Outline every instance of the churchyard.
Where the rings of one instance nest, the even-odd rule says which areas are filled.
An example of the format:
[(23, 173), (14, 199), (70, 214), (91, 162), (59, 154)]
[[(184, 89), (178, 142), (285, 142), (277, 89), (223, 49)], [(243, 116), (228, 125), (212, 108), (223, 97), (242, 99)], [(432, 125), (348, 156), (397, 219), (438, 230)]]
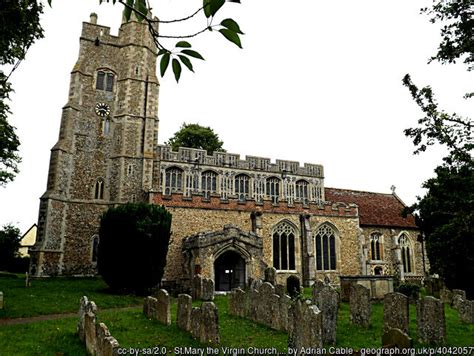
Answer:
[[(254, 286), (258, 291), (236, 291), (226, 296), (212, 296), (205, 292), (192, 293), (194, 297), (209, 299), (205, 301), (181, 295), (178, 299), (160, 290), (145, 302), (143, 297), (111, 294), (102, 280), (97, 278), (81, 279), (54, 278), (43, 280), (33, 280), (30, 287), (26, 287), (24, 278), (0, 275), (0, 289), (4, 295), (4, 309), (0, 311), (0, 355), (60, 354), (77, 355), (86, 354), (86, 336), (80, 337), (77, 331), (81, 296), (88, 296), (88, 301), (82, 300), (83, 320), (92, 321), (103, 335), (101, 340), (108, 339), (101, 323), (105, 325), (122, 348), (151, 348), (160, 346), (171, 354), (179, 353), (185, 347), (191, 347), (195, 350), (205, 349), (208, 345), (207, 340), (219, 342), (218, 349), (231, 348), (245, 349), (251, 347), (258, 349), (274, 348), (280, 352), (286, 352), (288, 348), (288, 335), (293, 346), (301, 346), (309, 339), (317, 347), (324, 337), (324, 345), (355, 349), (382, 346), (382, 336), (387, 325), (384, 319), (384, 301), (370, 302), (370, 314), (367, 324), (367, 315), (359, 311), (364, 299), (364, 291), (357, 298), (357, 309), (346, 302), (339, 303), (338, 309), (334, 309), (333, 291), (322, 283), (315, 287), (316, 292), (308, 288), (304, 290), (304, 297), (325, 310), (338, 311), (329, 315), (313, 313), (314, 308), (300, 298), (295, 302), (282, 295), (281, 287), (275, 288), (267, 283)], [(446, 337), (443, 346), (472, 346), (474, 338), (474, 325), (460, 320), (459, 312), (448, 303), (444, 303)], [(391, 312), (394, 326), (407, 330), (415, 347), (427, 346), (429, 341), (421, 343), (418, 327), (416, 306), (408, 303), (408, 315), (395, 303), (404, 302), (403, 297), (393, 295), (394, 300), (386, 302), (394, 306)], [(307, 335), (311, 325), (318, 324), (318, 317), (322, 321), (319, 334)], [(92, 310), (85, 305), (92, 300), (97, 307), (97, 312), (87, 315)], [(49, 314), (64, 314), (51, 321)], [(433, 337), (433, 331), (428, 330), (423, 337)], [(294, 317), (286, 320), (284, 310)], [(25, 318), (24, 323), (14, 323), (20, 317)], [(288, 303), (289, 309), (281, 307)], [(439, 324), (432, 324), (438, 330)], [(428, 303), (434, 302), (428, 298)], [(429, 315), (424, 318), (433, 318)]]

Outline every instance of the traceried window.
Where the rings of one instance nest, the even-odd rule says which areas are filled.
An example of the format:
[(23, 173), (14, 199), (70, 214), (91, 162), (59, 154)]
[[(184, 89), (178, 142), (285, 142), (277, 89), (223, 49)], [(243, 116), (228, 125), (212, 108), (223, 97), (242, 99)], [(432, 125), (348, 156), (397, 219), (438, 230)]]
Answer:
[(270, 198), (274, 204), (278, 203), (280, 192), (280, 181), (279, 179), (275, 177), (271, 177), (266, 180), (266, 193)]
[(296, 183), (296, 200), (300, 202), (307, 203), (308, 203), (309, 198), (308, 197), (308, 188), (309, 184), (307, 181), (303, 180), (298, 180)]
[(412, 271), (412, 253), (410, 241), (408, 237), (404, 232), (399, 238), (398, 242), (401, 250), (401, 255), (403, 268), (403, 272), (406, 273), (411, 273)]
[(175, 167), (171, 167), (166, 170), (165, 177), (165, 194), (168, 195), (172, 193), (177, 191), (181, 192), (182, 190), (182, 183), (183, 171), (180, 169)]
[(99, 178), (96, 182), (94, 188), (94, 199), (103, 199), (104, 195), (104, 180), (101, 178)]
[(273, 244), (273, 266), (278, 270), (295, 270), (295, 240), (296, 232), (294, 228), (289, 224), (285, 222), (281, 222), (274, 228), (272, 236)]
[(376, 232), (375, 232), (370, 235), (370, 242), (371, 260), (382, 260), (383, 258), (382, 252), (383, 248), (382, 243), (382, 237), (380, 233)]
[(336, 270), (336, 233), (332, 227), (326, 224), (319, 227), (315, 235), (316, 255), (316, 270), (321, 271)]
[(244, 201), (250, 198), (250, 177), (244, 174), (240, 174), (236, 176), (234, 182), (235, 186), (235, 192), (237, 195), (239, 200)]
[(97, 72), (96, 89), (99, 90), (103, 90), (111, 92), (113, 91), (114, 81), (114, 74), (110, 72), (100, 71)]
[(217, 175), (215, 172), (211, 171), (206, 171), (201, 174), (201, 187), (205, 198), (210, 198), (210, 195), (217, 192)]

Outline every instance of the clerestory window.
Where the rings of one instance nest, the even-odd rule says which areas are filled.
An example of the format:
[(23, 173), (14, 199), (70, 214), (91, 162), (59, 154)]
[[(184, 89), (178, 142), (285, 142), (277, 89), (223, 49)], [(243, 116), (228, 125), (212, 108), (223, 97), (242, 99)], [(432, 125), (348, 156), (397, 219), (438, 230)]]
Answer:
[(211, 171), (206, 171), (202, 173), (201, 178), (201, 187), (205, 198), (210, 198), (210, 195), (217, 192), (217, 175), (215, 172)]
[(170, 194), (174, 192), (181, 191), (182, 191), (182, 182), (183, 172), (181, 169), (174, 167), (167, 169), (165, 175), (165, 194), (169, 195)]
[(235, 192), (237, 195), (239, 200), (244, 201), (250, 198), (250, 177), (244, 174), (241, 174), (236, 176), (234, 181), (235, 185)]
[(298, 201), (307, 204), (309, 199), (308, 198), (308, 188), (309, 184), (307, 181), (303, 180), (298, 180), (296, 183), (296, 201)]
[(279, 179), (275, 177), (271, 177), (266, 180), (266, 190), (267, 196), (269, 196), (271, 200), (274, 204), (278, 203), (280, 191), (280, 181)]

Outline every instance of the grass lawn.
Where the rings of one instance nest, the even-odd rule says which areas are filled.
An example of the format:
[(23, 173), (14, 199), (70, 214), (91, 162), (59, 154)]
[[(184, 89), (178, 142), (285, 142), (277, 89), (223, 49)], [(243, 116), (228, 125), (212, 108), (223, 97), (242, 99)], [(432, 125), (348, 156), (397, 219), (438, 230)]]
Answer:
[(4, 293), (5, 309), (0, 311), (0, 319), (5, 318), (12, 318), (36, 316), (40, 315), (73, 312), (77, 312), (79, 308), (79, 301), (82, 296), (86, 295), (92, 300), (96, 302), (100, 308), (126, 307), (132, 305), (139, 305), (143, 303), (143, 297), (127, 295), (115, 295), (110, 292), (106, 284), (99, 278), (76, 278), (72, 279), (66, 278), (35, 279), (31, 281), (31, 287), (27, 288), (25, 286), (24, 276), (0, 274), (0, 291)]

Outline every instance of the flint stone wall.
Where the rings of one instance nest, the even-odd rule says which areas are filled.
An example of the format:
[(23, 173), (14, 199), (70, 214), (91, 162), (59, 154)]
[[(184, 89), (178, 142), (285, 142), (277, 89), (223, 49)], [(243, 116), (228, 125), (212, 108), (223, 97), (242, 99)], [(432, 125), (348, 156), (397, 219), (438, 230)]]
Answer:
[(191, 321), (192, 303), (192, 299), (190, 295), (185, 294), (181, 294), (178, 296), (177, 309), (177, 327), (188, 332), (191, 330)]
[(312, 297), (312, 302), (318, 307), (322, 314), (322, 333), (323, 343), (334, 345), (336, 342), (337, 321), (339, 305), (339, 293), (332, 287), (328, 284), (326, 284), (320, 280), (318, 280), (313, 284)]
[(387, 332), (391, 329), (399, 329), (404, 333), (408, 333), (409, 321), (409, 301), (408, 297), (400, 293), (394, 292), (396, 293), (390, 293), (385, 295), (384, 302), (384, 331)]
[(363, 327), (367, 327), (370, 325), (371, 309), (371, 305), (370, 290), (367, 288), (359, 284), (354, 284), (351, 286), (350, 301), (350, 319), (353, 324), (358, 325)]
[(441, 344), (445, 342), (446, 338), (446, 330), (445, 321), (444, 304), (438, 299), (431, 296), (427, 296), (419, 301), (417, 305), (417, 314), (418, 336), (420, 342), (430, 344)]
[(220, 338), (218, 316), (218, 310), (213, 302), (203, 302), (201, 307), (196, 307), (192, 308), (191, 315), (191, 335), (202, 343), (208, 343), (216, 345), (220, 343)]
[(322, 329), (322, 315), (317, 306), (315, 305), (311, 305), (310, 301), (306, 301), (296, 300), (294, 304), (290, 307), (289, 316), (290, 314), (288, 332), (288, 347), (294, 349), (300, 350), (303, 348), (322, 348), (323, 344)]

